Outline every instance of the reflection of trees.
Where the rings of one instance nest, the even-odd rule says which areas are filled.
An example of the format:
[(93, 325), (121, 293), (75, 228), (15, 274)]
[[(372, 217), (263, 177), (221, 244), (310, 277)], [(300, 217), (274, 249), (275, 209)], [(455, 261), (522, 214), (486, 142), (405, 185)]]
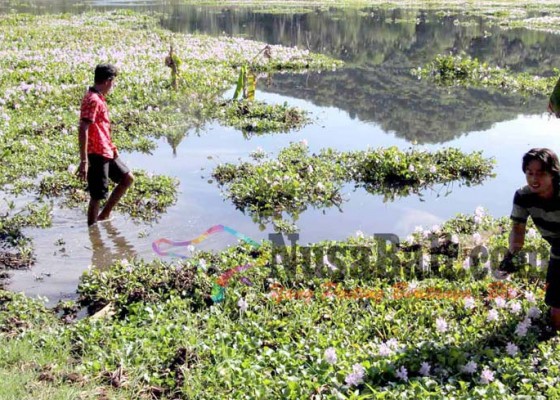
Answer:
[(543, 99), (525, 97), (489, 89), (439, 88), (426, 81), (420, 81), (405, 71), (397, 72), (380, 68), (357, 68), (319, 74), (315, 73), (304, 76), (300, 75), (275, 75), (273, 86), (268, 90), (288, 96), (302, 98), (321, 106), (336, 107), (349, 112), (350, 116), (368, 122), (378, 123), (384, 131), (393, 131), (396, 136), (421, 143), (440, 143), (449, 141), (467, 132), (489, 129), (494, 123), (513, 119), (520, 113), (535, 114), (543, 112)]
[[(268, 90), (299, 98), (304, 98), (318, 105), (337, 107), (362, 120), (378, 123), (385, 131), (394, 131), (397, 136), (425, 143), (445, 142), (470, 131), (487, 129), (497, 122), (511, 120), (521, 113), (535, 114), (543, 112), (542, 99), (508, 95), (489, 89), (436, 88), (424, 81), (417, 81), (409, 74), (409, 70), (431, 61), (437, 54), (463, 51), (492, 65), (507, 66), (513, 70), (548, 75), (560, 64), (560, 41), (556, 35), (521, 29), (503, 30), (481, 17), (454, 14), (438, 17), (435, 13), (417, 10), (387, 10), (371, 8), (354, 9), (315, 8), (310, 12), (284, 14), (267, 12), (265, 8), (175, 5), (161, 6), (166, 13), (161, 21), (163, 25), (175, 31), (244, 36), (270, 43), (296, 46), (328, 54), (346, 60), (348, 67), (340, 71), (307, 76), (275, 76), (275, 86)], [(176, 148), (185, 130), (168, 139), (172, 147)], [(70, 0), (58, 0), (50, 9), (70, 7)]]
[(331, 55), (345, 60), (353, 65), (380, 65), (388, 61), (401, 67), (414, 67), (431, 60), (439, 53), (464, 51), (473, 56), (495, 65), (508, 66), (516, 71), (525, 71), (537, 74), (549, 72), (560, 63), (560, 42), (555, 35), (522, 29), (504, 30), (480, 17), (454, 14), (439, 18), (435, 13), (416, 10), (384, 10), (372, 8), (350, 9), (315, 8), (312, 12), (288, 14), (266, 13), (265, 9), (251, 8), (236, 8), (172, 6), (170, 15), (162, 20), (163, 25), (175, 31), (208, 33), (214, 35), (244, 36), (269, 43), (296, 46)]

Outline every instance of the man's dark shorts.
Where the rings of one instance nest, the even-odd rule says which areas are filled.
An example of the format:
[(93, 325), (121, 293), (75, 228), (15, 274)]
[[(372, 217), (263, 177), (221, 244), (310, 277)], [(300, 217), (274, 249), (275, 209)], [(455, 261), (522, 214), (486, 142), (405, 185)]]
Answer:
[(546, 280), (547, 286), (546, 285), (545, 303), (551, 307), (560, 308), (560, 260), (551, 258), (548, 267)]
[(88, 154), (89, 167), (88, 170), (88, 190), (92, 199), (97, 200), (101, 200), (107, 198), (109, 179), (118, 184), (122, 180), (123, 176), (130, 172), (130, 170), (118, 157), (115, 159), (109, 159), (96, 154)]

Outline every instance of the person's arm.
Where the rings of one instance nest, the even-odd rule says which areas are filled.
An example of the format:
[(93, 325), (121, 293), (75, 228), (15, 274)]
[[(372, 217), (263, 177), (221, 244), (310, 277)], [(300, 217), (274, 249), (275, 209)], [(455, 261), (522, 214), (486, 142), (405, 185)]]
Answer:
[(91, 122), (87, 120), (80, 120), (78, 131), (79, 135), (79, 142), (80, 164), (78, 170), (78, 176), (83, 180), (87, 180), (88, 162), (87, 146), (88, 140), (88, 129)]
[(521, 223), (517, 222), (512, 222), (512, 228), (509, 237), (509, 249), (510, 253), (515, 254), (520, 251), (523, 247), (524, 243), (526, 228), (526, 224)]

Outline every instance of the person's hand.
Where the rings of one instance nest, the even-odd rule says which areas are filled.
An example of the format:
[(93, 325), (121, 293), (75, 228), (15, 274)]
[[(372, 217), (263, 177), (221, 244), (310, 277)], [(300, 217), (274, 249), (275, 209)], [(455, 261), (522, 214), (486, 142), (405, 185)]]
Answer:
[(81, 161), (77, 171), (77, 174), (80, 179), (85, 181), (87, 180), (88, 166), (88, 162), (86, 161)]
[(506, 273), (513, 273), (519, 271), (521, 267), (521, 260), (515, 255), (508, 251), (503, 260), (500, 262), (498, 270), (503, 272)]

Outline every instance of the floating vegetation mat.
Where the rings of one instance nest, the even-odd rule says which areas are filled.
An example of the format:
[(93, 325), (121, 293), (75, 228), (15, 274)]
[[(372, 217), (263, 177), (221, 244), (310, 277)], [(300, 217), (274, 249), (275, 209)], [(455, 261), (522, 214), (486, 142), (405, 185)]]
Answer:
[(413, 70), (412, 73), (420, 78), (425, 78), (432, 79), (438, 84), (451, 86), (452, 85), (492, 87), (497, 87), (507, 92), (518, 92), (530, 95), (547, 96), (551, 93), (560, 74), (560, 70), (555, 69), (554, 76), (546, 77), (535, 76), (525, 73), (514, 73), (506, 69), (498, 67), (493, 67), (476, 59), (468, 56), (438, 55), (435, 60), (423, 67)]
[[(6, 398), (31, 396), (38, 399), (106, 396), (112, 398), (305, 398), (319, 393), (322, 397), (353, 398), (512, 398), (538, 395), (555, 398), (559, 393), (551, 372), (560, 368), (559, 340), (548, 328), (547, 309), (543, 302), (543, 264), (524, 262), (511, 280), (495, 282), (488, 275), (500, 258), (487, 258), (472, 249), (485, 248), (492, 255), (507, 245), (508, 220), (491, 218), (480, 208), (472, 215), (460, 215), (440, 226), (420, 227), (391, 252), (379, 253), (380, 241), (360, 233), (342, 242), (313, 244), (311, 262), (306, 261), (304, 248), (278, 250), (266, 242), (257, 250), (243, 244), (219, 253), (195, 252), (190, 259), (167, 262), (117, 262), (106, 271), (92, 270), (85, 274), (79, 289), (82, 304), (66, 301), (49, 311), (40, 300), (33, 300), (19, 294), (0, 292), (0, 393)], [(248, 287), (241, 279), (232, 279), (223, 302), (212, 305), (205, 301), (211, 283), (223, 271), (241, 263), (261, 264), (242, 273), (254, 284)], [(105, 305), (104, 311), (90, 317), (75, 319), (80, 306)], [(527, 249), (548, 249), (537, 234), (527, 236)], [(275, 250), (283, 255), (282, 264), (272, 268)], [(336, 257), (328, 252), (335, 245), (338, 249)], [(328, 255), (316, 261), (315, 253)], [(296, 258), (287, 257), (286, 253), (299, 254)]]
[(260, 150), (253, 153), (254, 163), (226, 164), (220, 165), (214, 169), (213, 176), (225, 189), (226, 195), (237, 207), (253, 216), (255, 220), (263, 223), (269, 221), (275, 222), (280, 230), (289, 230), (290, 226), (282, 222), (282, 213), (286, 213), (296, 220), (301, 212), (311, 206), (317, 208), (340, 207), (343, 201), (342, 186), (346, 183), (353, 183), (373, 194), (382, 194), (388, 200), (416, 193), (438, 184), (445, 184), (455, 181), (470, 185), (480, 184), (487, 177), (492, 176), (493, 160), (483, 158), (481, 152), (466, 154), (452, 148), (439, 150), (433, 153), (417, 150), (403, 151), (393, 148), (353, 152), (340, 152), (330, 149), (323, 150), (318, 154), (310, 154), (305, 142), (295, 143), (280, 151), (276, 160), (268, 160), (264, 151)]

